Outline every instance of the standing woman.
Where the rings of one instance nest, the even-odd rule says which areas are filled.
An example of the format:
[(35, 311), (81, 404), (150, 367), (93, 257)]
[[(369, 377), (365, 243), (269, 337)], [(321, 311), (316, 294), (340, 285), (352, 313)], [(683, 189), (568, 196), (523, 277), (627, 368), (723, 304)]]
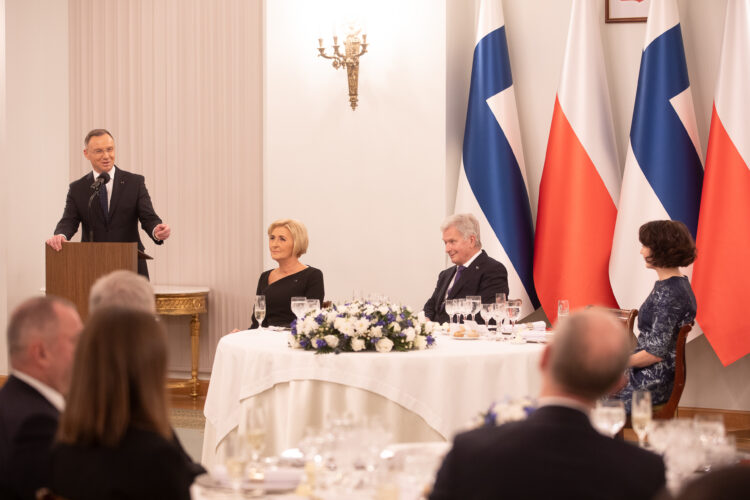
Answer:
[[(262, 326), (274, 326), (289, 327), (295, 316), (291, 310), (291, 298), (297, 296), (320, 300), (322, 305), (324, 297), (324, 284), (322, 271), (302, 263), (298, 260), (308, 249), (308, 236), (306, 228), (301, 222), (291, 219), (284, 219), (273, 222), (268, 229), (270, 257), (278, 263), (278, 267), (261, 273), (255, 294), (266, 296), (266, 315)], [(258, 322), (253, 318), (252, 328), (258, 328)]]
[(112, 498), (123, 499), (153, 498), (183, 500), (190, 499), (189, 488), (195, 476), (204, 469), (191, 461), (177, 440), (170, 426), (166, 398), (167, 349), (164, 329), (152, 314), (119, 308), (104, 308), (94, 313), (89, 319), (81, 335), (75, 358), (70, 393), (58, 428), (57, 442), (52, 453), (52, 491), (61, 497), (79, 500)]
[(696, 258), (695, 242), (683, 222), (668, 220), (648, 222), (639, 228), (639, 239), (642, 245), (641, 254), (644, 258), (646, 267), (656, 271), (657, 277), (654, 287), (639, 310), (638, 327), (640, 333), (635, 351), (630, 357), (629, 364), (631, 368), (628, 383), (615, 397), (624, 401), (628, 415), (630, 411), (632, 394), (636, 390), (649, 390), (652, 395), (652, 403), (656, 405), (664, 403), (669, 399), (673, 387), (675, 370), (676, 340), (681, 327), (692, 322), (696, 315), (696, 300), (687, 277), (682, 274), (679, 268), (690, 265)]

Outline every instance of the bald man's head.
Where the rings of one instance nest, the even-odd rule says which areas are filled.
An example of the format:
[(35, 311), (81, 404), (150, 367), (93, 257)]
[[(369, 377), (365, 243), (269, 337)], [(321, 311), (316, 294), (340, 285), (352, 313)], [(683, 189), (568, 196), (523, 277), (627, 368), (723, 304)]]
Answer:
[(628, 338), (625, 328), (612, 314), (602, 309), (592, 308), (573, 314), (565, 320), (560, 322), (554, 340), (549, 349), (546, 370), (556, 385), (569, 394), (591, 401), (595, 400), (610, 391), (622, 376), (627, 364), (630, 352)]

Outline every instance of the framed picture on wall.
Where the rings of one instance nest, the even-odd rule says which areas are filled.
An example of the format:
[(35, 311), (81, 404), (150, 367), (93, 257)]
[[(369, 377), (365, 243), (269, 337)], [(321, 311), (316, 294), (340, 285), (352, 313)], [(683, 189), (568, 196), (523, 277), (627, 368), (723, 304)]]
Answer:
[(605, 23), (640, 22), (646, 22), (651, 0), (605, 0)]

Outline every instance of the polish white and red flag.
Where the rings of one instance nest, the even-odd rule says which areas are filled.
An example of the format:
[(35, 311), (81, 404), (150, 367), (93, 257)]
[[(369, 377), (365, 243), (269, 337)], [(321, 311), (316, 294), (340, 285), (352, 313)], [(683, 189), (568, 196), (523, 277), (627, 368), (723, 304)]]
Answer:
[(595, 2), (574, 0), (571, 13), (568, 36), (560, 83), (554, 108), (540, 188), (535, 238), (534, 281), (541, 304), (548, 318), (554, 323), (557, 316), (557, 300), (568, 299), (571, 310), (591, 304), (617, 307), (610, 284), (608, 268), (620, 189), (620, 174), (597, 10)]
[(694, 264), (692, 284), (698, 303), (697, 319), (718, 357), (725, 366), (750, 353), (750, 324), (747, 319), (747, 310), (750, 305), (750, 178), (750, 100), (747, 94), (750, 87), (750, 0), (728, 0), (721, 56), (711, 122), (697, 233), (697, 258)]

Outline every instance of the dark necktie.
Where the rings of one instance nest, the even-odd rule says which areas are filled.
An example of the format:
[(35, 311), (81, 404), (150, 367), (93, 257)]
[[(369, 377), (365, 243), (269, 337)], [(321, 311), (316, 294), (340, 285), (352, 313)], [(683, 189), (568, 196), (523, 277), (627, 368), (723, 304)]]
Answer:
[(466, 269), (466, 267), (459, 265), (457, 268), (455, 275), (455, 280), (454, 278), (453, 283), (449, 288), (446, 293), (446, 297), (447, 297), (451, 294), (450, 293), (455, 286), (458, 282), (461, 276), (462, 272), (462, 271)]
[(108, 222), (108, 204), (107, 187), (106, 185), (110, 178), (108, 173), (104, 172), (97, 177), (104, 180), (100, 188), (99, 195), (100, 204), (103, 212), (105, 222)]

